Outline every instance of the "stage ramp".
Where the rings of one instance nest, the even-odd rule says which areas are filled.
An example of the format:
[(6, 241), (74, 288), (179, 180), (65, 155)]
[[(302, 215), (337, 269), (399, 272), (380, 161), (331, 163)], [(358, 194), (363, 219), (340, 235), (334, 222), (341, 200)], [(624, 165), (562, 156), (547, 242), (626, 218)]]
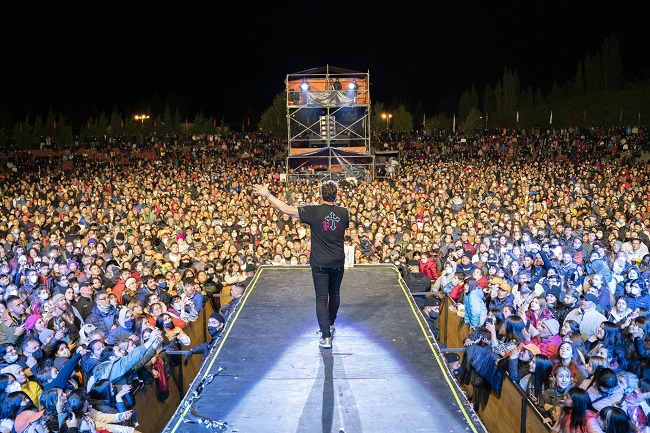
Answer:
[(430, 330), (395, 268), (389, 264), (347, 268), (342, 284), (341, 303), (332, 350), (320, 349), (311, 271), (308, 267), (264, 267), (259, 270), (220, 340), (204, 363), (190, 390), (165, 429), (168, 433), (217, 431), (246, 433), (415, 432), (465, 432), (484, 433), (485, 429), (473, 411), (448, 370)]

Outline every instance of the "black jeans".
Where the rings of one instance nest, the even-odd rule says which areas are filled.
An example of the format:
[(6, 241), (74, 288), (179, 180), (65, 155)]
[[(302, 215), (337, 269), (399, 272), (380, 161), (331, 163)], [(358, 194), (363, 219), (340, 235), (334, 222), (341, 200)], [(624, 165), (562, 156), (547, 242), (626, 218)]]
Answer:
[(343, 278), (344, 268), (312, 268), (312, 273), (315, 290), (316, 300), (316, 314), (322, 338), (331, 337), (330, 328), (335, 322), (340, 303), (340, 286)]

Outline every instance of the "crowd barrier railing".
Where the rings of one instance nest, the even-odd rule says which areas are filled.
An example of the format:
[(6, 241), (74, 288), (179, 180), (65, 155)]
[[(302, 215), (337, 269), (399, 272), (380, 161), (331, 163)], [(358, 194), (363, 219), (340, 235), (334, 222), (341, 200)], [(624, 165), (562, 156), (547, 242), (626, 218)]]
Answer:
[[(191, 357), (187, 365), (182, 362), (176, 368), (171, 368), (168, 386), (169, 395), (165, 401), (159, 401), (157, 394), (157, 383), (155, 379), (152, 384), (143, 386), (135, 396), (136, 402), (134, 409), (136, 411), (139, 424), (138, 430), (143, 433), (158, 433), (162, 431), (172, 416), (185, 395), (188, 386), (201, 369), (202, 355), (198, 354)], [(207, 319), (213, 311), (213, 304), (206, 301), (197, 321), (188, 324), (184, 331), (190, 338), (191, 342), (190, 348), (205, 342), (207, 337)], [(179, 355), (182, 360), (189, 350), (181, 350), (166, 353), (169, 355)]]
[[(474, 408), (482, 422), (490, 433), (547, 433), (551, 431), (550, 426), (544, 422), (543, 417), (518, 384), (514, 383), (506, 373), (500, 394), (490, 393), (489, 398), (481, 404), (475, 404)], [(439, 323), (440, 328), (439, 341), (447, 347), (444, 351), (462, 351), (465, 338), (471, 333), (468, 325), (464, 323), (464, 319), (456, 314), (453, 300), (448, 296), (444, 296), (441, 300)], [(471, 385), (462, 385), (471, 397), (473, 391)]]

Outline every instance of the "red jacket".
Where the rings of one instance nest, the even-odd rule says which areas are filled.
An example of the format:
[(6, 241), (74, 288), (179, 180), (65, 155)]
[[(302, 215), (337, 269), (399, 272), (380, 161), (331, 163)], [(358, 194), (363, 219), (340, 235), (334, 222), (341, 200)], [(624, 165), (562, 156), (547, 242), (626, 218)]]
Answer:
[(436, 261), (431, 258), (424, 262), (420, 260), (420, 265), (419, 267), (420, 271), (430, 279), (432, 283), (436, 281), (439, 277), (437, 269)]
[(559, 352), (559, 347), (563, 341), (561, 335), (556, 335), (546, 338), (542, 338), (538, 336), (534, 338), (534, 343), (540, 348), (541, 354), (545, 355), (550, 358), (552, 358)]

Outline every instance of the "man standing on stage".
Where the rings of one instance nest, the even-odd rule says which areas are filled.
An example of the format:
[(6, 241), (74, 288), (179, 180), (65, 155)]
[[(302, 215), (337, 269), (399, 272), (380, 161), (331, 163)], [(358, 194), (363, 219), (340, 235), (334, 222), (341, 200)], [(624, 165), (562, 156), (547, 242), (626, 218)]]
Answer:
[(299, 218), (301, 222), (311, 226), (311, 242), (310, 263), (316, 295), (316, 311), (321, 337), (319, 342), (320, 348), (331, 349), (334, 330), (334, 325), (340, 303), (340, 286), (343, 278), (345, 258), (344, 247), (344, 234), (349, 224), (349, 214), (347, 209), (335, 204), (338, 193), (338, 184), (334, 181), (324, 181), (321, 186), (321, 195), (322, 203), (317, 205), (291, 206), (271, 194), (264, 185), (254, 185), (254, 192), (267, 199), (272, 206), (278, 211), (295, 218)]

